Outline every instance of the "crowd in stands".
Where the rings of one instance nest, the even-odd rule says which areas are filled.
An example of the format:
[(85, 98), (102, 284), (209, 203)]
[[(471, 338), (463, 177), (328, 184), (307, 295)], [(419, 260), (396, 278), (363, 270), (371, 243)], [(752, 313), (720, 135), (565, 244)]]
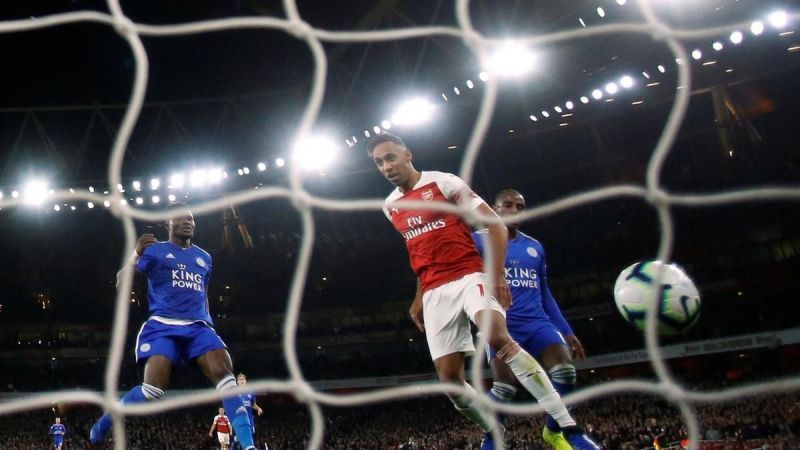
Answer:
[[(384, 449), (407, 450), (449, 450), (478, 448), (482, 437), (480, 430), (454, 411), (449, 401), (443, 397), (429, 397), (360, 407), (323, 409), (325, 419), (324, 450)], [(699, 405), (697, 409), (705, 450), (741, 450), (759, 448), (782, 449), (798, 449), (800, 441), (800, 394), (793, 394), (743, 399), (732, 403)], [(665, 443), (679, 442), (686, 437), (686, 428), (676, 407), (658, 398), (632, 394), (624, 394), (594, 399), (575, 408), (575, 416), (590, 434), (607, 449), (634, 450), (652, 448), (653, 442), (647, 431), (648, 420), (653, 419), (666, 430)], [(127, 423), (128, 448), (133, 450), (158, 449), (209, 449), (219, 448), (214, 439), (208, 438), (207, 430), (217, 409), (212, 405), (131, 419)], [(311, 423), (306, 408), (285, 398), (274, 399), (266, 396), (260, 402), (266, 413), (257, 419), (257, 442), (272, 449), (303, 449), (308, 445)], [(50, 441), (47, 431), (55, 415), (54, 411), (36, 411), (0, 417), (0, 448), (7, 450), (29, 450), (45, 448)], [(539, 450), (547, 448), (541, 439), (543, 417), (508, 417), (507, 447), (511, 449)], [(95, 408), (76, 407), (58, 411), (68, 429), (66, 450), (82, 448), (82, 433), (101, 412)]]

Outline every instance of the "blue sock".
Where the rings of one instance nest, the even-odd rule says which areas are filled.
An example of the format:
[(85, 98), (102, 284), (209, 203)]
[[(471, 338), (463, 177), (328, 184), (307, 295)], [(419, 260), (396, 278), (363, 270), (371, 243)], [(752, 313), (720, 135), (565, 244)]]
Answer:
[[(132, 404), (158, 399), (164, 396), (164, 391), (153, 386), (144, 383), (133, 388), (125, 394), (121, 400), (123, 404)], [(90, 442), (95, 445), (100, 443), (104, 440), (112, 426), (112, 419), (110, 414), (106, 413), (92, 426), (90, 434)]]
[[(254, 440), (252, 432), (252, 427), (249, 418), (246, 406), (239, 395), (223, 399), (223, 406), (227, 415), (231, 418), (232, 425), (238, 439), (240, 445), (243, 450), (254, 448)], [(236, 387), (236, 381), (233, 375), (229, 375), (217, 384), (217, 391), (223, 392)]]
[[(575, 390), (576, 382), (576, 372), (575, 367), (571, 364), (557, 364), (551, 368), (548, 372), (554, 387), (561, 397), (563, 397)], [(555, 419), (548, 415), (546, 419), (546, 426), (550, 431), (557, 432), (561, 431), (561, 428)]]
[[(510, 403), (517, 394), (517, 389), (515, 386), (500, 382), (494, 382), (492, 388), (488, 391), (487, 396), (494, 401), (501, 403)], [(497, 418), (498, 423), (502, 426), (505, 426), (506, 414), (498, 413)]]

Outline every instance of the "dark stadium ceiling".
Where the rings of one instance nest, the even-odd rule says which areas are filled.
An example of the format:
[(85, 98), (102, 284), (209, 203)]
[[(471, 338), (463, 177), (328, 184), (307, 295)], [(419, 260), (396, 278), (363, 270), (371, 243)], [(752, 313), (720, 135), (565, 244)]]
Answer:
[[(203, 128), (223, 106), (213, 103), (209, 113), (191, 102), (224, 98), (240, 99), (256, 108), (242, 108), (257, 142), (266, 142), (263, 150), (226, 150), (232, 162), (253, 160), (262, 152), (277, 157), (286, 146), (308, 96), (312, 61), (306, 45), (281, 31), (248, 30), (163, 38), (143, 38), (151, 64), (147, 98), (149, 102), (190, 102), (178, 115), (191, 134), (193, 128)], [(342, 140), (379, 124), (402, 97), (423, 92), (435, 97), (478, 77), (476, 60), (458, 38), (431, 37), (411, 40), (368, 44), (325, 44), (329, 65), (325, 102), (319, 120), (320, 127), (334, 129)], [(133, 62), (127, 45), (109, 26), (78, 24), (30, 32), (0, 35), (0, 54), (4, 55), (0, 108), (24, 110), (38, 107), (123, 104), (130, 93)], [(674, 61), (664, 45), (646, 36), (608, 35), (560, 43), (541, 50), (541, 60), (533, 75), (503, 84), (490, 137), (495, 141), (509, 138), (507, 131), (514, 128), (516, 139), (542, 130), (558, 128), (560, 121), (532, 124), (528, 116), (578, 98), (624, 74), (653, 73), (659, 64), (667, 65), (662, 88), (647, 91), (647, 104), (668, 104), (674, 93)], [(470, 2), (474, 26), (493, 38), (575, 29), (612, 22), (642, 20), (633, 0), (569, 1), (482, 1)], [(298, 1), (301, 14), (312, 26), (332, 30), (378, 30), (431, 25), (456, 25), (454, 1), (315, 1)], [(722, 83), (734, 84), (777, 73), (792, 77), (799, 52), (786, 52), (799, 36), (778, 37), (774, 31), (756, 39), (746, 31), (745, 46), (727, 48), (715, 66), (695, 67), (695, 91)], [(236, 16), (285, 17), (281, 1), (242, 0), (225, 2), (213, 1), (122, 1), (123, 10), (136, 22), (154, 24), (169, 24)], [(798, 4), (792, 1), (732, 0), (669, 1), (655, 0), (653, 4), (665, 22), (688, 29), (762, 18), (777, 8), (796, 12)], [(480, 98), (478, 89), (461, 96), (448, 115), (448, 126), (424, 133), (436, 135), (436, 148), (464, 145)], [(108, 11), (105, 2), (98, 0), (4, 2), (0, 9), (0, 19), (22, 19), (69, 11), (87, 10)], [(615, 111), (605, 107), (574, 114), (573, 122), (630, 110), (621, 106)], [(82, 158), (101, 168), (108, 151), (76, 155), (62, 151), (62, 159)], [(0, 117), (0, 129), (7, 139), (16, 133), (20, 120)], [(103, 172), (70, 174), (60, 170), (59, 179), (81, 181), (103, 176)], [(82, 126), (69, 126), (62, 134), (63, 140), (79, 140)], [(129, 149), (131, 156), (150, 156), (134, 138)], [(691, 50), (696, 44), (712, 55), (710, 39), (686, 44)], [(128, 177), (143, 169), (133, 160), (125, 164)], [(5, 172), (16, 170), (15, 162), (4, 157)], [(138, 133), (151, 123), (145, 109)], [(626, 96), (626, 106), (644, 96)], [(112, 125), (119, 118), (110, 113)], [(66, 166), (81, 166), (80, 160)], [(602, 18), (596, 8), (604, 7)], [(718, 37), (728, 45), (727, 36)]]

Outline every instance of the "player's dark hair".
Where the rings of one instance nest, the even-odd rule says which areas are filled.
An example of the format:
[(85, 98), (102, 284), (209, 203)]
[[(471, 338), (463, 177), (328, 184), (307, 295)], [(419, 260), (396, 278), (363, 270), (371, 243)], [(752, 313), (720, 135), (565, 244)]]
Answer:
[(367, 144), (367, 153), (371, 156), (374, 150), (378, 145), (388, 142), (392, 142), (404, 148), (408, 148), (405, 143), (400, 137), (389, 133), (380, 133), (370, 140)]
[[(184, 202), (177, 201), (175, 202), (170, 202), (165, 208), (166, 211), (172, 211), (177, 209), (181, 209), (190, 212), (188, 204)], [(169, 219), (165, 219), (164, 223), (166, 227), (169, 223)]]
[(500, 191), (496, 194), (495, 199), (495, 204), (498, 204), (499, 199), (504, 195), (509, 194), (523, 196), (520, 192), (516, 190), (511, 188), (507, 188)]
[(238, 373), (240, 374), (237, 374), (236, 378), (237, 376), (237, 378), (242, 376), (246, 378), (248, 377), (242, 372)]

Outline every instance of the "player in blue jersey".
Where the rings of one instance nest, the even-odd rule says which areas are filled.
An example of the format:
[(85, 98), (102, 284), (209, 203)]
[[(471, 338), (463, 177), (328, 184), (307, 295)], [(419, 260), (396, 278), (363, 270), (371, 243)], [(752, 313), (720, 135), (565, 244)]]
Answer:
[[(257, 405), (255, 396), (251, 391), (240, 395), (247, 410), (252, 427), (253, 436), (255, 436), (255, 415), (261, 416), (264, 410)], [(237, 376), (237, 383), (239, 386), (243, 386), (247, 384), (247, 376), (243, 373), (239, 373)], [(241, 449), (240, 443), (235, 436), (230, 450), (237, 450)]]
[[(212, 271), (212, 260), (209, 254), (192, 243), (195, 229), (195, 218), (184, 203), (173, 203), (167, 208), (177, 215), (165, 223), (170, 239), (159, 243), (151, 233), (140, 236), (132, 260), (140, 284), (146, 278), (150, 317), (142, 326), (137, 337), (135, 350), (137, 363), (144, 364), (144, 382), (130, 390), (121, 401), (127, 404), (161, 399), (169, 383), (173, 365), (195, 363), (220, 392), (236, 388), (236, 380), (233, 374), (231, 359), (224, 343), (214, 330), (207, 297), (208, 285)], [(223, 406), (244, 449), (254, 448), (251, 423), (240, 395), (223, 399)], [(112, 422), (109, 414), (104, 414), (92, 427), (89, 438), (89, 446), (101, 443), (109, 432)]]
[(64, 442), (64, 438), (66, 433), (66, 427), (61, 423), (61, 419), (59, 417), (55, 417), (55, 422), (50, 428), (48, 434), (53, 436), (53, 449), (57, 450), (61, 450)]
[[(510, 289), (513, 303), (507, 311), (507, 327), (513, 339), (538, 360), (547, 371), (556, 390), (563, 396), (575, 390), (576, 370), (572, 363), (573, 353), (577, 360), (585, 357), (583, 346), (563, 316), (548, 286), (545, 253), (543, 246), (535, 239), (519, 231), (519, 223), (508, 222), (509, 244), (505, 264), (505, 276)], [(495, 377), (489, 396), (498, 401), (505, 402), (511, 401), (517, 394), (517, 383), (514, 375), (503, 361), (495, 357), (495, 352), (490, 348), (486, 349)], [(548, 415), (542, 438), (557, 450), (568, 450), (572, 448), (598, 448), (584, 433), (563, 433), (556, 420)], [(507, 218), (524, 210), (525, 198), (516, 190), (506, 189), (496, 195), (494, 208), (499, 216)], [(473, 238), (479, 251), (483, 253), (482, 231), (473, 233)]]

